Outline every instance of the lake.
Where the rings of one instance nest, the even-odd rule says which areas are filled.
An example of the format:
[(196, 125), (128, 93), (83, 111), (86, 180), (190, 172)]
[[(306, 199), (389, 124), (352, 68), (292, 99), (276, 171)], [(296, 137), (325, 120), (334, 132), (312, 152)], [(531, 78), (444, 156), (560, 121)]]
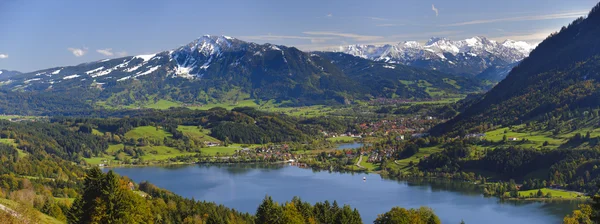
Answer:
[(337, 200), (339, 204), (347, 204), (358, 209), (365, 223), (371, 223), (380, 214), (389, 210), (394, 206), (409, 208), (417, 208), (421, 206), (432, 207), (443, 223), (459, 223), (462, 219), (467, 223), (484, 223), (488, 224), (499, 223), (560, 223), (563, 217), (577, 207), (577, 202), (554, 202), (550, 203), (532, 202), (501, 202), (496, 198), (484, 198), (474, 185), (463, 182), (442, 180), (434, 181), (401, 181), (384, 179), (376, 174), (357, 174), (316, 171), (285, 165), (245, 164), (233, 165), (201, 165), (166, 167), (145, 167), (115, 168), (111, 169), (138, 182), (146, 180), (158, 186), (169, 190), (182, 196), (199, 200), (211, 201), (231, 207), (243, 212), (254, 213), (266, 194), (281, 202), (289, 201), (294, 196), (298, 196), (303, 200), (313, 203), (326, 200)]
[(365, 145), (362, 143), (355, 142), (351, 143), (346, 143), (338, 144), (336, 148), (338, 150), (351, 149), (355, 149), (360, 148)]

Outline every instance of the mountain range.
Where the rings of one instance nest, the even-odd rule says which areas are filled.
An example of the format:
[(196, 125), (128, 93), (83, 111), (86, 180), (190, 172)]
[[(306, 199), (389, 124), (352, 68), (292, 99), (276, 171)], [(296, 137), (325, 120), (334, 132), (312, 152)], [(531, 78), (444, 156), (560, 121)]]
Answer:
[(590, 122), (589, 117), (597, 117), (596, 113), (600, 105), (600, 39), (596, 38), (600, 35), (600, 3), (587, 16), (577, 19), (557, 33), (553, 33), (531, 52), (530, 56), (513, 69), (507, 77), (486, 94), (470, 103), (469, 107), (462, 113), (448, 122), (434, 128), (432, 132), (436, 134), (448, 133), (453, 134), (463, 134), (467, 132), (479, 132), (484, 131), (491, 126), (521, 124), (536, 122), (556, 133), (560, 133), (562, 129), (577, 130), (577, 127), (592, 126), (597, 127), (597, 122)]
[[(0, 77), (0, 87), (9, 94), (27, 93), (31, 97), (42, 93), (44, 98), (52, 94), (73, 95), (73, 99), (81, 100), (94, 106), (100, 101), (103, 105), (118, 106), (138, 104), (162, 99), (193, 104), (203, 104), (212, 102), (237, 101), (248, 99), (263, 100), (274, 100), (292, 105), (320, 104), (325, 103), (346, 103), (356, 100), (384, 97), (397, 97), (409, 99), (432, 98), (450, 94), (459, 94), (482, 90), (485, 86), (479, 81), (465, 77), (398, 64), (370, 60), (341, 53), (321, 52), (304, 52), (292, 47), (269, 44), (257, 44), (225, 36), (214, 36), (206, 35), (175, 49), (154, 54), (108, 59), (71, 66), (51, 68), (10, 77)], [(6, 101), (1, 107), (5, 109), (11, 107)]]
[(477, 76), (483, 79), (490, 79), (494, 81), (501, 81), (515, 65), (529, 55), (536, 45), (521, 41), (507, 40), (501, 43), (486, 38), (481, 36), (477, 36), (466, 40), (453, 41), (446, 38), (432, 38), (424, 45), (414, 41), (407, 41), (399, 43), (395, 45), (350, 45), (342, 48), (340, 51), (348, 54), (367, 59), (407, 65), (429, 69), (454, 74), (472, 76)]
[(14, 71), (0, 69), (0, 79), (4, 79), (13, 77), (14, 76), (22, 74), (20, 73), (22, 72)]

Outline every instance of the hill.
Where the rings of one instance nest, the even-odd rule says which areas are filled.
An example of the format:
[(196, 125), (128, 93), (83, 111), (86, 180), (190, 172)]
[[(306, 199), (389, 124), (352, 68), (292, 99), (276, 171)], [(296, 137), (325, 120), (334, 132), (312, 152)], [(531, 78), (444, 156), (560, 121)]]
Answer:
[(530, 55), (511, 71), (509, 76), (455, 118), (444, 124), (437, 127), (431, 131), (436, 134), (449, 133), (481, 132), (493, 126), (518, 124), (536, 121), (546, 124), (546, 128), (555, 128), (556, 123), (576, 120), (582, 116), (591, 115), (600, 105), (600, 41), (597, 37), (600, 33), (600, 4), (593, 8), (586, 18), (580, 18), (571, 23), (568, 27), (563, 27), (560, 32), (552, 34), (537, 47)]
[(14, 76), (22, 74), (21, 72), (16, 71), (12, 71), (8, 70), (0, 69), (0, 80), (8, 79)]
[[(448, 93), (465, 93), (483, 88), (479, 82), (437, 72), (394, 64), (388, 64), (350, 56), (336, 57), (344, 60), (334, 62), (324, 54), (314, 54), (301, 51), (293, 47), (248, 42), (225, 36), (211, 36), (207, 35), (179, 48), (150, 55), (142, 55), (97, 61), (73, 66), (51, 68), (15, 76), (0, 82), (0, 94), (4, 95), (0, 101), (0, 113), (43, 113), (53, 107), (57, 110), (80, 110), (102, 107), (108, 108), (125, 106), (131, 108), (168, 101), (192, 105), (201, 105), (225, 102), (238, 102), (246, 100), (274, 100), (294, 106), (316, 104), (338, 104), (381, 97), (432, 98)], [(428, 82), (420, 87), (398, 83), (398, 79), (408, 83), (414, 83), (422, 80)], [(423, 86), (428, 86), (437, 93), (428, 92)]]

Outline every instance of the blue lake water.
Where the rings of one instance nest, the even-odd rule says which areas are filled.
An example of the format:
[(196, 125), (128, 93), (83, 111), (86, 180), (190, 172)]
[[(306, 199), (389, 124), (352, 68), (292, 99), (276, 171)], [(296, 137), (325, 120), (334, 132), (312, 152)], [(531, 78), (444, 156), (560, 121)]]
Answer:
[(355, 149), (360, 148), (365, 145), (362, 143), (355, 142), (353, 143), (346, 143), (338, 144), (336, 148), (338, 150), (351, 149)]
[(213, 201), (244, 212), (254, 213), (266, 194), (281, 202), (290, 201), (294, 195), (312, 203), (327, 200), (337, 200), (339, 204), (347, 204), (358, 209), (365, 223), (371, 223), (380, 214), (385, 212), (396, 206), (408, 208), (417, 208), (421, 206), (430, 206), (444, 223), (459, 223), (462, 219), (467, 223), (484, 223), (488, 224), (501, 223), (560, 223), (563, 217), (577, 207), (577, 202), (501, 202), (495, 198), (484, 198), (476, 186), (464, 182), (448, 181), (401, 181), (384, 179), (376, 174), (357, 174), (316, 171), (285, 165), (272, 166), (259, 164), (239, 164), (235, 165), (203, 165), (168, 167), (146, 167), (112, 168), (115, 172), (131, 178), (137, 182), (146, 180), (156, 185), (188, 198), (194, 198), (198, 200)]

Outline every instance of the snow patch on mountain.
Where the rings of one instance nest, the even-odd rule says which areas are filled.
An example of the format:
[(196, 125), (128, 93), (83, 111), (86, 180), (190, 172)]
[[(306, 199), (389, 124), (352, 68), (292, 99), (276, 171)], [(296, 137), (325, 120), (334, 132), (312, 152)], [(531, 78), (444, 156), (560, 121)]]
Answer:
[(60, 73), (62, 69), (57, 69), (59, 70), (56, 70), (50, 74), (55, 75), (56, 75)]
[(29, 79), (24, 81), (23, 83), (27, 84), (34, 81), (39, 81), (42, 79), (38, 78), (32, 78), (34, 79)]
[(79, 77), (80, 77), (80, 75), (74, 74), (75, 75), (71, 75), (63, 77), (63, 80), (73, 79)]
[(101, 67), (84, 72), (89, 75), (97, 72), (105, 68), (103, 66)]
[(144, 62), (151, 60), (152, 58), (156, 56), (156, 54), (150, 54), (146, 55), (138, 55), (133, 58), (142, 59), (143, 59)]
[(162, 66), (158, 65), (157, 66), (151, 67), (146, 71), (142, 72), (141, 71), (135, 74), (134, 78), (138, 78), (136, 77), (147, 75), (151, 73), (156, 71), (157, 70)]
[(128, 68), (123, 71), (128, 72), (132, 72), (137, 70), (144, 65), (142, 64), (129, 68)]

